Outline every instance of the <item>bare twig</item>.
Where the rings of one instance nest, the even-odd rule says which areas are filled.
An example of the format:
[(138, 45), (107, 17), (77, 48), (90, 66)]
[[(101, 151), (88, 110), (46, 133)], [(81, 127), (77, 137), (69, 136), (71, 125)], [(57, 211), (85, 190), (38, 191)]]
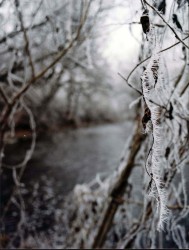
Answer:
[(141, 3), (144, 10), (145, 8), (145, 6), (143, 0), (141, 0)]
[(90, 2), (89, 2), (83, 15), (81, 19), (81, 21), (76, 33), (75, 37), (71, 40), (67, 47), (63, 48), (63, 49), (57, 56), (54, 60), (54, 61), (50, 63), (50, 64), (34, 77), (25, 85), (15, 94), (12, 100), (5, 108), (2, 114), (2, 116), (0, 120), (0, 125), (1, 123), (2, 128), (6, 126), (7, 121), (12, 109), (19, 99), (20, 97), (24, 95), (26, 91), (30, 88), (31, 85), (42, 77), (43, 77), (46, 72), (54, 66), (55, 66), (58, 61), (64, 56), (66, 55), (69, 50), (73, 47), (75, 43), (78, 39), (80, 35), (82, 28), (87, 18), (88, 13), (90, 4)]
[(41, 0), (39, 3), (39, 4), (36, 9), (34, 13), (33, 12), (32, 16), (34, 19), (35, 17), (39, 11), (43, 3), (43, 0)]
[[(13, 38), (17, 35), (23, 30), (21, 29), (14, 31), (9, 34), (5, 36), (0, 39), (0, 44), (4, 43), (5, 42), (7, 38)], [(45, 20), (41, 22), (33, 25), (30, 27), (26, 27), (25, 30), (28, 31), (30, 29), (36, 29), (41, 27), (48, 23), (48, 20)]]
[(16, 172), (16, 168), (20, 168), (20, 171), (16, 179), (15, 186), (14, 186), (11, 194), (7, 203), (6, 204), (4, 209), (2, 213), (0, 221), (4, 221), (3, 220), (10, 206), (12, 199), (12, 198), (16, 193), (18, 191), (19, 185), (16, 184), (19, 184), (21, 180), (25, 170), (28, 162), (31, 158), (33, 154), (35, 148), (36, 140), (36, 126), (35, 121), (33, 115), (31, 111), (22, 100), (21, 104), (27, 113), (29, 117), (30, 123), (30, 128), (32, 133), (32, 137), (30, 149), (28, 150), (27, 151), (23, 161), (19, 164), (12, 168), (13, 174), (15, 170), (15, 174)]
[(35, 70), (33, 62), (32, 57), (30, 50), (29, 38), (28, 37), (27, 32), (24, 26), (24, 23), (22, 14), (19, 3), (19, 0), (15, 0), (15, 6), (17, 10), (18, 14), (18, 17), (20, 22), (21, 28), (23, 32), (25, 43), (25, 51), (28, 56), (30, 67), (31, 67), (32, 75), (33, 79), (35, 76)]
[[(9, 116), (11, 113), (15, 105), (24, 94), (34, 82), (35, 82), (39, 79), (51, 68), (66, 54), (78, 39), (79, 39), (80, 33), (85, 22), (86, 21), (89, 10), (90, 2), (86, 7), (84, 13), (81, 18), (79, 26), (75, 36), (71, 41), (67, 47), (62, 50), (52, 63), (43, 70), (37, 75), (32, 78), (26, 85), (22, 87), (20, 91), (16, 93), (11, 102), (8, 103), (2, 113), (2, 116), (0, 120), (1, 129), (0, 132), (0, 150), (2, 150), (3, 146), (3, 141), (4, 137), (5, 127), (8, 121)], [(33, 137), (34, 143), (32, 142), (31, 153), (31, 155), (33, 151), (35, 146), (35, 140), (36, 136), (35, 132), (35, 128), (32, 127), (34, 123), (33, 119), (32, 118), (32, 114), (29, 109), (26, 107), (28, 113), (30, 117), (31, 123), (32, 131), (34, 131), (34, 135)], [(19, 177), (18, 178), (19, 183), (21, 179), (25, 169), (28, 159), (30, 159), (30, 155), (26, 155), (26, 158), (24, 159), (23, 166), (20, 171)], [(5, 207), (2, 218), (0, 219), (2, 220), (8, 210), (9, 207), (11, 203), (11, 198), (10, 198), (8, 202)], [(11, 197), (14, 195), (17, 189), (18, 188), (14, 188)], [(16, 4), (18, 0), (15, 0)]]
[[(129, 80), (134, 71), (141, 65), (145, 62), (151, 58), (151, 56), (148, 57), (137, 64), (131, 71), (126, 79), (124, 78), (127, 82), (127, 84)], [(161, 53), (166, 51), (174, 47), (179, 44), (181, 43), (179, 42), (176, 43), (166, 48), (161, 50), (158, 52), (156, 53)], [(185, 39), (189, 38), (189, 36), (186, 37), (182, 40), (187, 40)]]
[(180, 73), (175, 82), (173, 91), (172, 92), (169, 98), (169, 100), (166, 106), (168, 106), (168, 104), (169, 104), (172, 97), (176, 90), (176, 88), (181, 80), (185, 70), (187, 64), (186, 61)]
[[(22, 87), (20, 91), (16, 93), (11, 102), (7, 103), (5, 104), (7, 104), (4, 109), (0, 120), (1, 129), (0, 130), (0, 149), (2, 152), (3, 146), (3, 142), (5, 130), (6, 125), (8, 121), (8, 119), (12, 111), (12, 110), (21, 97), (22, 97), (32, 84), (42, 77), (45, 73), (57, 63), (74, 45), (75, 43), (79, 38), (82, 28), (86, 21), (89, 10), (90, 2), (86, 7), (84, 13), (81, 18), (79, 27), (78, 28), (75, 36), (70, 42), (68, 46), (62, 50), (50, 65), (48, 66), (44, 69), (38, 74), (33, 77), (26, 85)], [(18, 180), (20, 181), (24, 172), (26, 164), (29, 158), (28, 159), (28, 155), (27, 158), (24, 162), (24, 164), (20, 171), (19, 177)], [(4, 217), (7, 211), (10, 204), (10, 200), (6, 205), (6, 209), (4, 210), (3, 217)], [(33, 152), (33, 149), (35, 144), (36, 143), (32, 144), (32, 148), (31, 152)], [(14, 190), (11, 196), (14, 195), (15, 191)], [(18, 0), (15, 0), (16, 4)]]
[(0, 93), (3, 99), (7, 105), (9, 104), (9, 100), (1, 86), (0, 87)]
[(125, 80), (129, 87), (130, 87), (140, 94), (141, 96), (142, 94), (142, 92), (131, 85), (126, 78), (122, 75), (120, 74), (122, 73), (118, 73), (119, 76), (124, 80)]
[(145, 206), (143, 203), (144, 208), (142, 213), (139, 218), (138, 223), (134, 224), (134, 222), (131, 228), (130, 228), (128, 233), (125, 236), (121, 243), (118, 243), (118, 245), (117, 249), (125, 249), (130, 248), (131, 245), (135, 239), (138, 233), (144, 229), (146, 225), (147, 220), (149, 219), (152, 213), (152, 203), (150, 200)]
[(180, 95), (180, 97), (184, 94), (186, 90), (189, 86), (189, 82), (188, 82), (181, 92)]
[(5, 0), (2, 0), (0, 3), (0, 7), (4, 4)]
[[(30, 25), (27, 27), (25, 27), (26, 32), (27, 31), (30, 30), (34, 30), (40, 27), (42, 27), (48, 23), (49, 21), (46, 17), (44, 20), (39, 23)], [(21, 31), (22, 33), (22, 29), (18, 29), (18, 30), (12, 32), (8, 34), (0, 39), (0, 44), (5, 42), (7, 38), (12, 38), (19, 34)], [(64, 4), (53, 12), (53, 16), (54, 15), (56, 16), (60, 14), (67, 4), (68, 3), (64, 3)], [(2, 0), (4, 1), (6, 0)], [(35, 13), (34, 14), (35, 16)]]

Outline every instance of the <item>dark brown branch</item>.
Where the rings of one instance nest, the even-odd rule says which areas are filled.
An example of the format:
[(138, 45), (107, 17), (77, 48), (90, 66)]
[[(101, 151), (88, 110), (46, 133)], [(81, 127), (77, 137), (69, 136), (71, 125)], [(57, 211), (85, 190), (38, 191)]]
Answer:
[(75, 36), (70, 42), (67, 47), (62, 50), (57, 56), (54, 60), (53, 62), (52, 62), (44, 69), (34, 77), (25, 85), (21, 88), (19, 92), (16, 93), (11, 102), (10, 104), (6, 106), (2, 114), (2, 116), (0, 120), (0, 125), (3, 127), (1, 128), (5, 127), (6, 124), (9, 116), (14, 106), (20, 98), (20, 97), (24, 95), (26, 91), (30, 88), (31, 85), (45, 75), (46, 72), (54, 66), (55, 66), (58, 61), (64, 56), (67, 54), (67, 53), (74, 45), (79, 38), (82, 28), (87, 18), (88, 13), (90, 4), (90, 1), (81, 19), (80, 24), (77, 31)]
[[(26, 31), (30, 30), (34, 30), (45, 25), (49, 22), (48, 18), (47, 18), (41, 22), (25, 28)], [(14, 31), (8, 34), (0, 39), (0, 44), (5, 42), (7, 38), (13, 38), (21, 32), (22, 32), (22, 29), (20, 29), (15, 31)], [(53, 12), (53, 15), (57, 16), (58, 15), (62, 12), (62, 10), (66, 7), (67, 3), (65, 4), (64, 4), (59, 8)], [(34, 14), (35, 16), (35, 13)]]
[(32, 57), (30, 50), (30, 45), (29, 40), (26, 29), (25, 30), (24, 23), (22, 13), (20, 9), (19, 0), (15, 0), (15, 5), (18, 13), (18, 17), (20, 22), (21, 28), (23, 32), (25, 43), (25, 51), (28, 57), (30, 66), (31, 68), (32, 73), (32, 77), (35, 77), (35, 70), (33, 62)]
[(138, 124), (131, 143), (129, 156), (124, 168), (118, 180), (115, 184), (111, 191), (109, 196), (110, 200), (107, 208), (103, 216), (102, 221), (99, 228), (95, 238), (93, 244), (92, 248), (101, 248), (103, 245), (106, 238), (106, 236), (112, 224), (113, 219), (116, 212), (120, 204), (122, 204), (122, 200), (127, 183), (129, 177), (132, 171), (134, 165), (135, 159), (140, 149), (142, 143), (145, 137), (141, 132), (141, 124), (140, 119), (137, 120)]
[(5, 0), (2, 0), (0, 3), (0, 7), (4, 4)]
[(189, 86), (189, 82), (188, 82), (181, 92), (180, 95), (180, 97), (184, 94), (186, 90)]
[[(22, 32), (22, 29), (19, 29), (19, 30), (11, 32), (11, 33), (6, 36), (2, 37), (0, 40), (0, 44), (4, 43), (5, 42), (7, 38), (13, 38), (21, 32)], [(25, 29), (26, 31), (35, 29), (43, 26), (47, 24), (48, 20), (46, 20), (41, 22), (37, 24), (36, 24), (31, 27), (26, 27)]]
[[(139, 221), (137, 224), (133, 224), (132, 228), (130, 230), (126, 235), (122, 241), (125, 242), (121, 244), (121, 248), (119, 245), (118, 247), (122, 249), (130, 249), (138, 233), (145, 228), (146, 224), (146, 223), (150, 217), (152, 213), (152, 203), (150, 200), (146, 206), (145, 212), (144, 210), (140, 216)], [(144, 218), (143, 219), (143, 214), (145, 214)]]
[(4, 91), (0, 85), (0, 93), (3, 99), (7, 105), (9, 104), (9, 100), (5, 93), (4, 92)]
[[(4, 137), (5, 129), (9, 116), (11, 113), (14, 106), (29, 88), (31, 85), (39, 79), (51, 68), (71, 49), (74, 45), (74, 44), (79, 38), (81, 31), (86, 20), (88, 15), (90, 4), (89, 2), (86, 7), (84, 13), (81, 18), (79, 27), (75, 36), (71, 41), (67, 47), (68, 48), (63, 49), (51, 64), (48, 66), (37, 75), (32, 78), (13, 98), (11, 102), (7, 104), (5, 108), (2, 113), (2, 116), (0, 120), (0, 150), (2, 150), (3, 146)], [(14, 188), (10, 198), (5, 207), (1, 221), (2, 221), (5, 215), (6, 214), (11, 203), (11, 198), (15, 193), (17, 189), (18, 188)], [(26, 166), (24, 166), (21, 170), (19, 174), (18, 180), (20, 183), (20, 181), (22, 177)]]

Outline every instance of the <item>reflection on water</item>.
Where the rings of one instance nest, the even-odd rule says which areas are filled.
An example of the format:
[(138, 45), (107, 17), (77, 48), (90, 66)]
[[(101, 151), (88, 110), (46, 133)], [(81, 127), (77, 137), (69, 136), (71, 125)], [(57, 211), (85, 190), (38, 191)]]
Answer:
[[(102, 172), (109, 174), (117, 167), (123, 149), (128, 137), (132, 132), (133, 128), (131, 123), (121, 123), (123, 124), (106, 125), (67, 131), (40, 136), (37, 141), (35, 151), (32, 158), (29, 162), (21, 182), (25, 184), (20, 187), (20, 191), (24, 199), (28, 221), (26, 220), (27, 230), (42, 231), (50, 229), (53, 224), (55, 211), (62, 203), (66, 195), (73, 189), (75, 185), (91, 181), (95, 177), (97, 173)], [(29, 141), (22, 140), (14, 144), (7, 145), (5, 149), (5, 155), (3, 162), (10, 165), (18, 164), (23, 158), (26, 152), (29, 148)], [(4, 233), (14, 233), (17, 229), (17, 224), (20, 219), (20, 212), (18, 206), (11, 203), (9, 210), (4, 219), (3, 226)], [(3, 176), (1, 176), (1, 192), (2, 196), (1, 203), (0, 212), (4, 211), (4, 207), (8, 202), (13, 185), (12, 170), (5, 169)]]
[(105, 125), (96, 127), (84, 128), (76, 130), (72, 130), (65, 132), (61, 132), (54, 134), (47, 135), (38, 141), (34, 155), (31, 161), (30, 161), (24, 178), (28, 180), (32, 178), (34, 180), (39, 179), (41, 175), (44, 175), (55, 178), (57, 184), (61, 190), (62, 193), (65, 194), (72, 190), (76, 184), (87, 182), (92, 180), (98, 172), (102, 172), (111, 173), (117, 166), (126, 141), (132, 130), (132, 123), (123, 123), (125, 124)]

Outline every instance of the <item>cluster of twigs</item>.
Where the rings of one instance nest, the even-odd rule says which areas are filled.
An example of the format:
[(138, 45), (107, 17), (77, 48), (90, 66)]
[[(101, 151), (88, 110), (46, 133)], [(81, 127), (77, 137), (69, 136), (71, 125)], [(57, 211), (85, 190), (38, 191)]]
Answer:
[[(57, 63), (61, 60), (79, 43), (86, 38), (84, 28), (86, 26), (86, 22), (89, 17), (91, 2), (82, 1), (76, 30), (71, 35), (65, 46), (53, 53), (54, 59), (42, 68), (36, 67), (36, 59), (33, 58), (33, 49), (30, 43), (31, 41), (31, 31), (47, 24), (50, 20), (46, 20), (43, 22), (26, 28), (22, 5), (19, 0), (14, 0), (15, 10), (20, 28), (20, 31), (13, 32), (4, 38), (1, 39), (1, 43), (6, 43), (7, 40), (18, 35), (22, 35), (24, 44), (23, 49), (23, 56), (25, 59), (26, 65), (20, 65), (15, 62), (5, 74), (1, 73), (0, 93), (1, 99), (0, 128), (0, 174), (3, 175), (3, 171), (7, 169), (11, 170), (14, 185), (8, 199), (4, 205), (1, 204), (1, 219), (0, 217), (1, 230), (3, 231), (6, 215), (10, 208), (10, 206), (16, 198), (20, 208), (20, 222), (17, 227), (23, 227), (25, 213), (24, 212), (25, 208), (23, 199), (20, 190), (22, 186), (22, 178), (28, 162), (31, 158), (35, 149), (36, 139), (36, 122), (33, 113), (29, 107), (27, 100), (25, 96), (35, 83), (39, 83), (50, 70), (54, 68)], [(16, 127), (16, 114), (20, 112), (20, 111), (25, 113), (29, 121), (29, 128), (31, 131), (31, 143), (30, 147), (26, 152), (24, 159), (19, 163), (15, 165), (9, 165), (4, 163), (4, 152), (6, 141), (6, 137), (9, 131), (12, 138), (16, 137), (15, 125)], [(20, 67), (23, 71), (24, 78), (16, 76), (14, 80), (10, 78), (14, 75), (14, 70), (19, 70)], [(42, 0), (39, 6), (33, 14), (33, 18), (37, 15), (42, 5)], [(92, 29), (94, 22), (90, 22), (92, 26), (88, 27), (88, 32)], [(47, 103), (49, 97), (48, 95), (45, 102)], [(1, 5), (5, 4), (2, 0)], [(28, 64), (29, 68), (27, 68), (27, 60)], [(100, 12), (98, 8), (97, 13)], [(8, 85), (4, 82), (8, 82)], [(60, 73), (59, 77), (61, 77)]]

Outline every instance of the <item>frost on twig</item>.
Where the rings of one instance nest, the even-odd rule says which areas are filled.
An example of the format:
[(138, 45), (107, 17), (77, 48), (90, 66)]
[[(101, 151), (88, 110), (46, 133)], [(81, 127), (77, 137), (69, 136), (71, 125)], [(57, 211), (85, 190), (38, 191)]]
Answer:
[[(164, 188), (163, 175), (162, 176), (163, 165), (162, 167), (163, 162), (162, 158), (164, 149), (163, 149), (162, 145), (164, 130), (162, 119), (162, 108), (153, 103), (148, 100), (157, 100), (158, 90), (159, 81), (158, 77), (159, 73), (160, 55), (156, 53), (157, 49), (155, 47), (155, 51), (150, 60), (145, 71), (142, 76), (142, 84), (144, 100), (146, 104), (149, 115), (148, 116), (147, 124), (151, 123), (152, 132), (153, 140), (152, 148), (147, 160), (148, 173), (150, 173), (152, 179), (152, 183), (150, 192), (150, 196), (156, 197), (157, 202), (159, 215), (159, 219), (157, 227), (158, 229), (163, 228), (163, 223), (167, 220), (168, 216), (168, 211), (166, 206), (167, 202), (166, 192)], [(154, 30), (152, 28), (149, 35), (152, 41), (156, 39)], [(146, 130), (149, 131), (149, 125)]]
[[(180, 119), (179, 114), (186, 113), (183, 106), (180, 101), (176, 91), (172, 92), (172, 87), (166, 76), (165, 67), (163, 67), (162, 60), (159, 53), (159, 46), (158, 37), (154, 28), (152, 27), (149, 33), (149, 43), (152, 47), (152, 55), (146, 68), (142, 75), (142, 84), (143, 96), (145, 107), (145, 113), (142, 120), (145, 131), (152, 136), (151, 148), (150, 148), (146, 162), (146, 170), (151, 179), (149, 186), (149, 195), (155, 198), (157, 202), (158, 221), (157, 228), (162, 230), (164, 227), (164, 222), (168, 222), (171, 216), (167, 207), (168, 201), (169, 185), (173, 178), (177, 170), (178, 166), (182, 161), (186, 155), (187, 147), (183, 145), (187, 140), (187, 122)], [(173, 169), (175, 170), (173, 174)]]

